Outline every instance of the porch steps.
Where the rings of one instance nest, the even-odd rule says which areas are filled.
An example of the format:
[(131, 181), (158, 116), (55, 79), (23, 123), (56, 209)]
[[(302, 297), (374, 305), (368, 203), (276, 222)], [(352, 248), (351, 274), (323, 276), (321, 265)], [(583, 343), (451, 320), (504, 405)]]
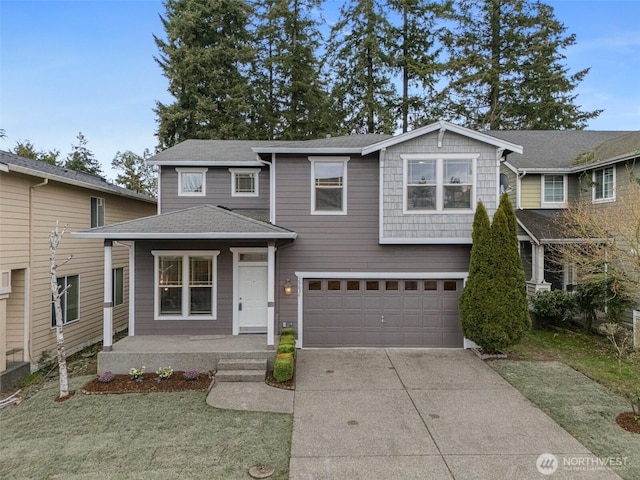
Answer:
[(264, 382), (266, 377), (267, 367), (267, 360), (265, 359), (225, 358), (218, 361), (215, 377), (216, 381), (221, 382)]

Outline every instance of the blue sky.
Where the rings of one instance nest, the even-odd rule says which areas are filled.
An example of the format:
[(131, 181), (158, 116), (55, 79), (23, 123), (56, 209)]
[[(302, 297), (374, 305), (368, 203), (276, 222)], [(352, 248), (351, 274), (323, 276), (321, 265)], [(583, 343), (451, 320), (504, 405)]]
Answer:
[[(18, 141), (30, 140), (39, 149), (59, 149), (66, 156), (79, 131), (83, 133), (108, 177), (114, 177), (109, 167), (117, 151), (131, 150), (140, 154), (145, 148), (154, 149), (156, 124), (153, 108), (156, 101), (170, 102), (171, 98), (166, 91), (167, 83), (153, 57), (158, 52), (152, 34), (163, 36), (163, 30), (158, 16), (164, 12), (162, 1), (152, 0), (80, 0), (70, 1), (0, 0), (0, 127), (6, 131), (7, 138), (0, 141), (0, 150), (10, 150)], [(577, 103), (587, 110), (606, 109), (599, 118), (591, 121), (588, 128), (594, 130), (640, 130), (640, 0), (554, 0), (545, 2), (554, 7), (558, 19), (568, 27), (568, 32), (577, 34), (577, 44), (566, 51), (566, 63), (573, 72), (591, 66), (591, 72), (579, 86)], [(325, 15), (328, 21), (334, 20), (341, 2), (328, 1)]]

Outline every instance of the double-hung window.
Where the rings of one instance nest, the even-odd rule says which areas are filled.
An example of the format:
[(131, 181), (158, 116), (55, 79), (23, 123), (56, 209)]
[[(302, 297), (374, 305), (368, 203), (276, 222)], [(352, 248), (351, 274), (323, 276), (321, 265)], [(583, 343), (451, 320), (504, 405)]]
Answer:
[(206, 196), (206, 176), (207, 168), (176, 168), (178, 175), (178, 196)]
[(259, 196), (259, 175), (260, 169), (228, 169), (231, 173), (231, 190), (232, 196), (236, 196), (255, 197)]
[(543, 204), (552, 204), (557, 206), (566, 204), (566, 175), (543, 175), (543, 180), (542, 184), (543, 188)]
[(594, 170), (592, 179), (593, 183), (593, 193), (592, 198), (593, 202), (600, 202), (615, 201), (615, 169), (613, 165), (602, 169)]
[(184, 319), (199, 320), (212, 320), (216, 318), (216, 295), (217, 257), (220, 251), (189, 251), (185, 252), (163, 251), (152, 251), (155, 258), (155, 319), (180, 320)]
[(404, 196), (403, 200), (405, 213), (426, 213), (467, 211), (475, 209), (475, 167), (477, 155), (453, 155), (447, 154), (435, 156), (416, 154), (407, 154), (402, 156), (404, 164)]
[(311, 167), (311, 179), (312, 183), (311, 188), (311, 211), (313, 214), (336, 215), (347, 214), (347, 167), (348, 157), (310, 157)]
[(114, 307), (124, 304), (124, 268), (120, 267), (112, 270), (113, 279), (112, 302)]
[(105, 203), (104, 198), (96, 197), (91, 197), (91, 228), (99, 227), (104, 225), (105, 221)]
[[(68, 276), (58, 277), (57, 280), (58, 289), (61, 293), (60, 300), (62, 312), (62, 323), (63, 325), (79, 320), (79, 301), (80, 297), (79, 292), (79, 275)], [(51, 321), (52, 327), (56, 327), (57, 323), (56, 317), (55, 306), (52, 296)]]

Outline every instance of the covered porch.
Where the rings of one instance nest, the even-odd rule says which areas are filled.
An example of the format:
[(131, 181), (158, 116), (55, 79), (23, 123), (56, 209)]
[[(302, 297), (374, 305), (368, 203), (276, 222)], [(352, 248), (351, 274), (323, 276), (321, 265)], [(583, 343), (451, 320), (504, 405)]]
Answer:
[(252, 359), (267, 360), (270, 369), (272, 367), (276, 352), (267, 345), (267, 334), (244, 334), (242, 335), (152, 335), (128, 336), (113, 344), (110, 351), (102, 351), (98, 353), (98, 374), (108, 371), (118, 374), (127, 374), (130, 368), (145, 366), (147, 372), (154, 372), (160, 367), (170, 366), (176, 371), (193, 371), (208, 372), (217, 370), (218, 361), (222, 359)]

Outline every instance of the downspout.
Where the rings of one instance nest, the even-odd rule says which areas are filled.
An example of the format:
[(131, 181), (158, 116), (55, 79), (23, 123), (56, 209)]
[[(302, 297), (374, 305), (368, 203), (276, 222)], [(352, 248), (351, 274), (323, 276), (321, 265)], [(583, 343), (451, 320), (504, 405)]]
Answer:
[(29, 192), (29, 265), (25, 280), (26, 289), (25, 296), (25, 306), (24, 333), (26, 337), (24, 340), (24, 359), (28, 358), (31, 364), (37, 363), (33, 360), (31, 351), (32, 327), (32, 306), (31, 297), (33, 284), (32, 286), (33, 250), (34, 224), (33, 213), (33, 191), (37, 188), (48, 185), (49, 179), (45, 178), (42, 182), (31, 186)]
[(527, 174), (526, 170), (523, 170), (522, 172), (517, 175), (517, 192), (516, 203), (517, 203), (516, 207), (518, 210), (522, 210), (521, 201), (521, 179), (525, 177)]

